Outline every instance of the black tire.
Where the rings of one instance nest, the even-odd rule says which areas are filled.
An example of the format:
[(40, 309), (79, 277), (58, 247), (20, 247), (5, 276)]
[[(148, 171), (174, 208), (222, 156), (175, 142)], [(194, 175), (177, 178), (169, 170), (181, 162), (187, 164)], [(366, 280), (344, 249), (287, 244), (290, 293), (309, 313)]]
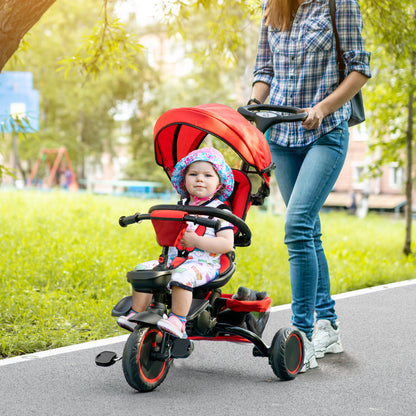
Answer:
[(136, 327), (128, 339), (125, 345), (123, 354), (122, 365), (125, 378), (129, 385), (140, 392), (147, 392), (153, 390), (163, 382), (168, 372), (172, 359), (166, 361), (154, 360), (150, 357), (152, 352), (159, 348), (164, 334), (157, 327)]
[(302, 367), (304, 355), (304, 350), (302, 337), (300, 333), (297, 329), (288, 327), (289, 328), (281, 328), (275, 335), (271, 344), (269, 361), (272, 368), (277, 377), (282, 380), (293, 380)]

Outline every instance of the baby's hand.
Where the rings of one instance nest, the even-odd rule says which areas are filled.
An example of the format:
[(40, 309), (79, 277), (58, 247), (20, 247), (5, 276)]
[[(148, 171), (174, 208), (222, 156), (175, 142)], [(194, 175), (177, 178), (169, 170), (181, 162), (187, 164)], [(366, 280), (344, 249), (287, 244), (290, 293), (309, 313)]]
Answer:
[(186, 248), (187, 247), (195, 247), (197, 242), (197, 240), (199, 237), (194, 231), (187, 229), (184, 234), (181, 240), (181, 245)]

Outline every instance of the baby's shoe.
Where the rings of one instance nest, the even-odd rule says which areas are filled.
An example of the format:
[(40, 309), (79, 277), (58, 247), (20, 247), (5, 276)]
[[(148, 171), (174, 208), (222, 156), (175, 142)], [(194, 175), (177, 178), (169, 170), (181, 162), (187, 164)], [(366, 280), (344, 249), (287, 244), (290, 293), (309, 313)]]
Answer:
[(333, 326), (329, 320), (322, 319), (317, 321), (315, 332), (313, 336), (313, 342), (317, 358), (323, 358), (326, 353), (339, 353), (343, 352), (343, 348), (341, 343), (339, 327), (335, 328)]
[(187, 335), (185, 331), (185, 322), (182, 322), (178, 317), (173, 314), (170, 314), (168, 318), (159, 320), (157, 323), (158, 328), (178, 338), (187, 338)]
[(130, 311), (126, 316), (120, 316), (117, 320), (117, 324), (121, 327), (130, 331), (133, 332), (138, 323), (130, 321), (129, 320), (129, 319), (137, 314), (135, 311), (131, 310)]
[(316, 358), (315, 350), (313, 342), (308, 339), (306, 335), (303, 331), (298, 331), (301, 333), (303, 341), (304, 347), (304, 360), (303, 365), (300, 371), (300, 373), (306, 372), (309, 368), (310, 369), (318, 367), (318, 364)]

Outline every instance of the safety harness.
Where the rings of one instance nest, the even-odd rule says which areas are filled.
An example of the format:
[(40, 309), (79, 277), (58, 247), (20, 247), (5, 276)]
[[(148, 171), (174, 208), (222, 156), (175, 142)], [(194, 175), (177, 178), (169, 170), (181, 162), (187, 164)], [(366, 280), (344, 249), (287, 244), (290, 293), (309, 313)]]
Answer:
[[(183, 247), (181, 241), (188, 226), (187, 222), (182, 220), (185, 214), (183, 211), (163, 211), (156, 210), (151, 213), (151, 221), (155, 231), (158, 244), (163, 247), (161, 255), (159, 256), (158, 265), (155, 266), (153, 270), (160, 270), (173, 269), (185, 262), (188, 258), (190, 253), (195, 250), (195, 247)], [(169, 249), (170, 246), (177, 248), (178, 253), (169, 266), (167, 266)], [(194, 232), (199, 236), (203, 236), (206, 231), (206, 227), (202, 225), (198, 225)], [(225, 204), (221, 204), (216, 208), (225, 209), (231, 209)], [(182, 200), (177, 203), (183, 206)], [(210, 216), (209, 219), (213, 219), (215, 217)]]

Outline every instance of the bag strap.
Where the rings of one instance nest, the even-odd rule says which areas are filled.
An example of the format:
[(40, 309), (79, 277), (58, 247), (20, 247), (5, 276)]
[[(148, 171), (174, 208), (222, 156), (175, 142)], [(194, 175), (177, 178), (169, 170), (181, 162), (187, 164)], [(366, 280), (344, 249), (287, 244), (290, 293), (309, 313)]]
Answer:
[(335, 38), (337, 53), (337, 63), (339, 74), (339, 83), (340, 83), (344, 80), (345, 76), (345, 63), (342, 54), (338, 32), (336, 26), (336, 0), (329, 0), (329, 6), (332, 25)]

